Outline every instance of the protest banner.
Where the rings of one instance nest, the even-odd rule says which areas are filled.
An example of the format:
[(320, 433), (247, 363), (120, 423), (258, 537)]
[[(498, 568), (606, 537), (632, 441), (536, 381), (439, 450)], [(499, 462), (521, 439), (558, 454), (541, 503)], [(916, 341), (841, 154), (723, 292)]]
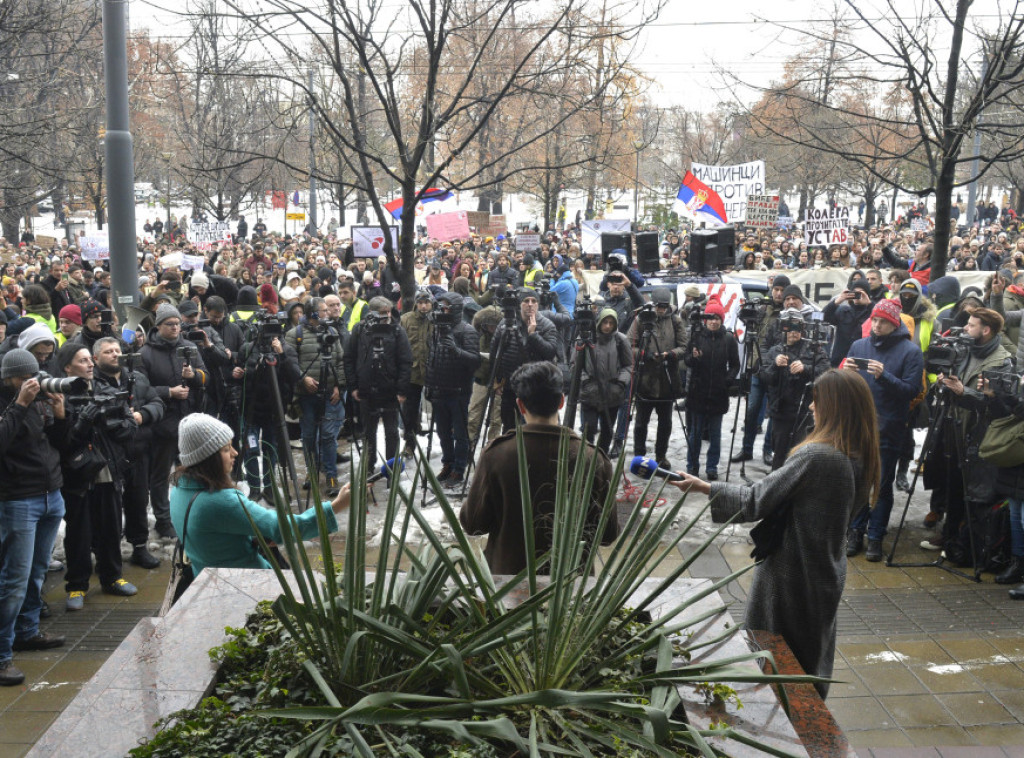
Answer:
[(203, 255), (197, 255), (183, 254), (182, 257), (180, 267), (181, 270), (187, 270), (202, 271), (205, 264), (205, 259)]
[(457, 211), (455, 212), (433, 214), (426, 217), (427, 234), (433, 242), (443, 242), (457, 240), (469, 240), (470, 234), (467, 211)]
[(794, 224), (794, 220), (792, 216), (788, 215), (779, 215), (777, 221), (778, 228), (782, 230), (788, 230), (793, 228)]
[(849, 207), (837, 206), (832, 208), (818, 209), (809, 208), (805, 211), (804, 228), (804, 241), (807, 246), (823, 246), (845, 244), (849, 244), (849, 221), (850, 211)]
[[(350, 236), (352, 240), (354, 257), (364, 258), (377, 257), (384, 254), (385, 236), (380, 226), (362, 226), (352, 225), (350, 229)], [(392, 250), (397, 256), (398, 250), (398, 240), (399, 230), (397, 226), (389, 227), (391, 235)]]
[(605, 233), (631, 233), (631, 221), (627, 219), (601, 219), (599, 220), (583, 220), (582, 225), (582, 252), (589, 256), (600, 256), (602, 252), (601, 243), (601, 235)]
[(193, 222), (188, 229), (188, 238), (198, 251), (206, 251), (223, 241), (232, 242), (232, 235), (228, 222), (223, 221), (215, 222)]
[(741, 223), (745, 220), (747, 199), (751, 195), (764, 195), (766, 188), (764, 161), (753, 161), (747, 163), (723, 166), (715, 166), (695, 163), (691, 163), (691, 171), (695, 177), (716, 192), (721, 199), (725, 209), (728, 223)]
[(541, 235), (538, 233), (519, 233), (515, 239), (515, 249), (518, 251), (533, 252), (540, 249), (541, 241)]
[(36, 235), (35, 243), (44, 249), (50, 249), (58, 245), (57, 238), (52, 236)]
[(747, 201), (745, 223), (747, 227), (758, 229), (774, 229), (778, 221), (779, 195), (749, 195)]
[(90, 235), (84, 235), (79, 238), (79, 242), (82, 258), (86, 260), (108, 260), (110, 256), (109, 251), (109, 239), (106, 233), (97, 232)]
[(161, 270), (180, 267), (183, 259), (183, 254), (180, 252), (173, 252), (160, 257), (158, 261)]

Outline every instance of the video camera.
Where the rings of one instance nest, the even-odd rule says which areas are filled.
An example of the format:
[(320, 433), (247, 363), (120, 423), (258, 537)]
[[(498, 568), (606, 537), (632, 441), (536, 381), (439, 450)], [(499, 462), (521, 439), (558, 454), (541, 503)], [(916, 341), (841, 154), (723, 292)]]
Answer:
[(212, 325), (209, 319), (199, 319), (190, 331), (185, 335), (186, 339), (194, 342), (205, 343), (208, 336), (204, 329)]
[(280, 338), (284, 336), (288, 324), (287, 317), (283, 314), (273, 314), (264, 309), (260, 309), (254, 314), (253, 322), (256, 333), (256, 342), (261, 353), (268, 353), (272, 351), (272, 343), (275, 338)]
[(456, 313), (445, 312), (441, 310), (435, 310), (428, 313), (428, 319), (437, 327), (443, 330), (452, 328), (459, 322), (459, 318)]
[(748, 329), (755, 329), (766, 317), (770, 300), (761, 295), (753, 295), (743, 301), (738, 312), (738, 319), (744, 323)]
[(589, 295), (581, 295), (577, 299), (573, 315), (576, 329), (577, 339), (586, 342), (593, 342), (596, 338), (596, 316), (593, 309), (593, 303)]
[(788, 308), (781, 311), (779, 315), (779, 322), (780, 328), (783, 333), (787, 333), (791, 331), (797, 331), (804, 333), (808, 331), (809, 323), (805, 320), (801, 311), (795, 308)]
[(958, 368), (968, 356), (970, 348), (975, 343), (974, 339), (965, 333), (962, 327), (952, 327), (947, 334), (937, 337), (933, 340), (925, 354), (925, 368), (927, 373), (934, 374), (942, 374), (948, 377), (955, 375)]
[(510, 323), (517, 319), (519, 311), (519, 298), (516, 289), (506, 284), (502, 284), (493, 286), (494, 298), (503, 313), (503, 318)]
[(639, 321), (641, 330), (653, 330), (656, 324), (658, 316), (653, 303), (648, 302), (636, 310), (636, 317)]
[(122, 369), (127, 369), (130, 371), (139, 371), (143, 366), (143, 362), (141, 354), (137, 353), (127, 353), (118, 356), (118, 366)]
[(991, 391), (998, 395), (1014, 398), (1019, 395), (1020, 385), (1020, 376), (1012, 371), (992, 370), (982, 370), (982, 379), (987, 382)]

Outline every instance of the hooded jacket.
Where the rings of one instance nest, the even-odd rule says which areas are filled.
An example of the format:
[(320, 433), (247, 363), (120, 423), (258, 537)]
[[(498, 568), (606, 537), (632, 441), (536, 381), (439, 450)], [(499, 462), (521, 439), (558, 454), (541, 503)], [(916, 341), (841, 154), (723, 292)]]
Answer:
[(439, 303), (446, 303), (457, 322), (451, 328), (435, 325), (431, 341), (426, 371), (426, 386), (433, 395), (442, 397), (447, 394), (454, 393), (467, 396), (471, 393), (473, 373), (481, 362), (477, 332), (463, 319), (463, 297), (457, 293), (449, 292), (438, 298)]
[(8, 501), (43, 495), (60, 489), (63, 484), (59, 451), (65, 443), (69, 426), (67, 419), (56, 419), (48, 405), (35, 401), (26, 408), (16, 403), (16, 394), (5, 384), (0, 386), (0, 468), (0, 501)]
[[(648, 356), (642, 360), (639, 376), (633, 378), (638, 384), (637, 397), (641, 400), (670, 400), (680, 396), (679, 363), (686, 353), (687, 337), (686, 326), (679, 316), (669, 311), (656, 319), (649, 345), (642, 345), (642, 330), (638, 321), (634, 320), (629, 329), (628, 335), (634, 354), (646, 348)], [(654, 355), (666, 352), (671, 355), (667, 361), (657, 360)]]
[(920, 282), (915, 279), (907, 279), (900, 287), (898, 294), (903, 314), (914, 319), (914, 328), (911, 332), (911, 341), (924, 351), (930, 343), (937, 313), (937, 309), (930, 299), (923, 294), (923, 288)]
[[(199, 410), (202, 406), (202, 392), (207, 380), (207, 370), (200, 352), (193, 343), (179, 336), (174, 342), (165, 339), (154, 328), (140, 352), (143, 361), (144, 371), (157, 395), (165, 405), (164, 418), (153, 427), (154, 436), (171, 439), (176, 436), (178, 424), (185, 415)], [(185, 380), (181, 377), (185, 361), (177, 355), (177, 349), (183, 346), (190, 346), (196, 349), (192, 364), (195, 373), (192, 379)], [(188, 398), (181, 400), (171, 399), (169, 388), (186, 384), (190, 390)]]
[(412, 310), (402, 315), (400, 322), (407, 335), (410, 345), (412, 354), (411, 383), (418, 385), (426, 385), (426, 370), (434, 328), (428, 314), (420, 313), (418, 308), (414, 306)]
[[(572, 362), (583, 361), (580, 383), (580, 401), (584, 406), (600, 410), (619, 407), (627, 396), (632, 373), (633, 357), (629, 339), (618, 330), (617, 315), (614, 309), (606, 308), (599, 313), (592, 356), (587, 350), (574, 350)], [(600, 327), (605, 318), (612, 318), (616, 328), (609, 334), (605, 334)]]

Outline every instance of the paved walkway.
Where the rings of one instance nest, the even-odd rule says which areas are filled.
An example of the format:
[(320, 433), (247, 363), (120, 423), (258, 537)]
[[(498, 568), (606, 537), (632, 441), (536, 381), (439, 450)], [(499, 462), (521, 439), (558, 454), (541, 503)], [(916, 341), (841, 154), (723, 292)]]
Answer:
[[(989, 574), (980, 585), (935, 567), (888, 567), (883, 563), (868, 564), (861, 555), (852, 560), (840, 613), (836, 678), (827, 703), (863, 758), (1000, 758), (1024, 755), (1024, 603), (1011, 602), (1004, 587), (993, 584)], [(153, 572), (126, 565), (125, 577), (140, 587), (139, 595), (126, 600), (90, 591), (83, 612), (65, 613), (62, 576), (49, 574), (45, 592), (54, 614), (43, 627), (68, 636), (68, 644), (59, 650), (18, 654), (17, 663), (28, 675), (24, 686), (0, 689), (0, 758), (22, 755), (33, 744), (140, 618), (157, 613), (170, 572), (166, 562)], [(731, 525), (689, 570), (693, 577), (720, 578), (750, 562), (746, 528)], [(896, 563), (931, 562), (937, 557), (917, 546), (930, 533), (919, 526), (927, 509), (926, 497), (916, 493), (908, 511), (908, 527), (897, 546)], [(750, 580), (748, 573), (723, 593), (740, 619)], [(681, 547), (678, 561), (715, 527), (701, 522)], [(369, 513), (370, 547), (380, 540), (378, 507)], [(700, 497), (687, 501), (686, 516), (696, 515), (702, 505)], [(767, 471), (759, 462), (747, 466), (747, 474), (756, 479)], [(678, 443), (670, 448), (670, 459), (680, 465), (684, 457)], [(906, 497), (900, 496), (894, 509), (893, 532)], [(671, 561), (654, 572), (662, 575), (672, 569)], [(338, 539), (335, 553), (344, 551), (344, 539)], [(439, 513), (428, 498), (427, 512)]]

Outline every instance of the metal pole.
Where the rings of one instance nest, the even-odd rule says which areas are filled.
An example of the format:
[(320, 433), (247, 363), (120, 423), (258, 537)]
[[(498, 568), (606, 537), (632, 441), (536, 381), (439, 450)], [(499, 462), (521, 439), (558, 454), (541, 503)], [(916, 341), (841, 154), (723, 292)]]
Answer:
[(127, 61), (127, 0), (104, 0), (102, 18), (103, 27), (106, 104), (105, 160), (108, 172), (107, 188), (108, 230), (111, 278), (113, 290), (111, 301), (122, 324), (127, 322), (126, 306), (137, 305), (138, 279), (137, 249), (134, 206), (134, 180), (133, 147), (129, 121)]
[[(975, 219), (977, 192), (977, 179), (979, 171), (979, 160), (981, 144), (981, 112), (979, 111), (978, 117), (975, 123), (974, 130), (973, 149), (971, 167), (971, 180), (968, 190), (968, 203), (966, 213), (966, 226), (971, 225)], [(985, 82), (987, 74), (987, 55), (983, 57), (981, 73), (981, 83)]]
[(640, 151), (638, 147), (636, 151), (636, 172), (634, 186), (634, 225), (638, 230), (639, 218), (639, 181), (640, 159)]
[(317, 209), (317, 184), (315, 176), (316, 167), (315, 152), (315, 115), (313, 105), (314, 70), (311, 66), (309, 73), (309, 130), (310, 152), (310, 171), (309, 175), (310, 199), (309, 204), (310, 216), (309, 221), (314, 229), (318, 228)]

